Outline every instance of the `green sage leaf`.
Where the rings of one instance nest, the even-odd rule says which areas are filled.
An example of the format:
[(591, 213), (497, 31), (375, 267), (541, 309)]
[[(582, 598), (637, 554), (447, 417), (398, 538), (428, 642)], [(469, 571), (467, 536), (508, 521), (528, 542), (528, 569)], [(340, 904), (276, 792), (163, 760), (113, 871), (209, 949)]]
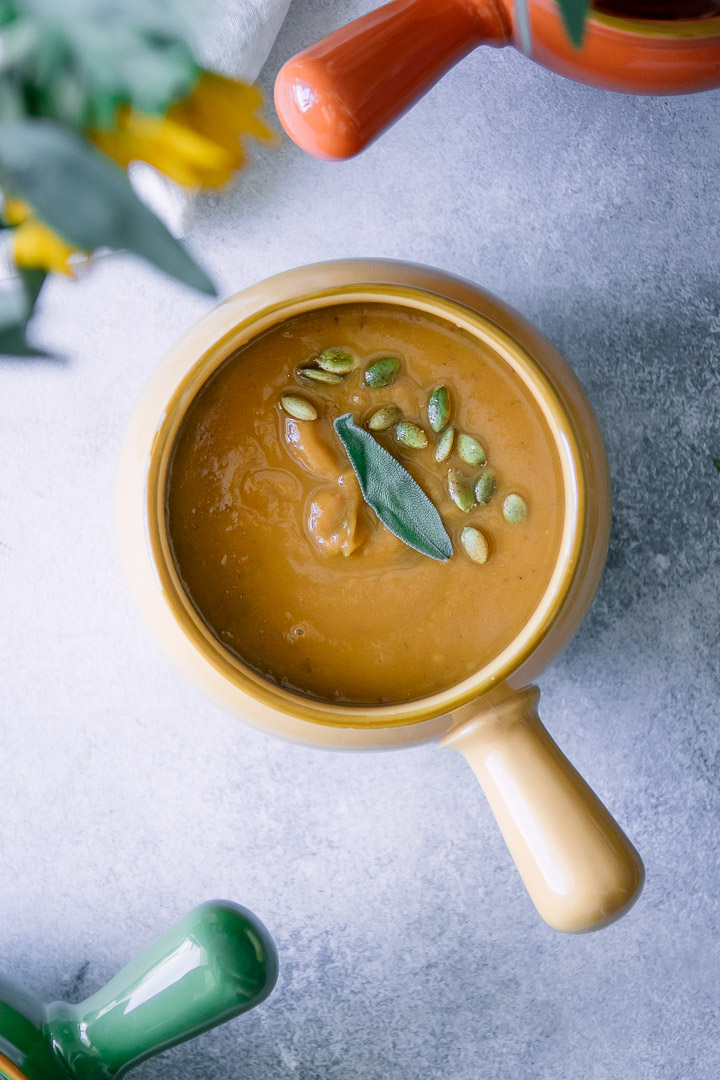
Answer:
[(352, 414), (348, 413), (335, 420), (334, 427), (341, 441), (356, 475), (365, 501), (375, 512), (380, 520), (391, 532), (408, 546), (431, 558), (445, 562), (453, 555), (453, 547), (438, 511), (422, 489), (404, 467), (367, 432), (354, 424)]
[(133, 191), (126, 173), (74, 132), (50, 120), (32, 118), (0, 126), (0, 187), (27, 200), (39, 218), (72, 244), (83, 250), (92, 251), (99, 247), (127, 250), (146, 259), (165, 272), (196, 289), (214, 295), (214, 286), (206, 274)]

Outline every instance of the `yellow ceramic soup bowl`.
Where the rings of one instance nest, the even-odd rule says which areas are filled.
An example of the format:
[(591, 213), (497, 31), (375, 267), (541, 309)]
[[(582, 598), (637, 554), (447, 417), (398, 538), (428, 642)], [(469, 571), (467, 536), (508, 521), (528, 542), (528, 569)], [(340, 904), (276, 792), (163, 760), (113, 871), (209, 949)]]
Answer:
[[(473, 284), (429, 268), (381, 260), (352, 260), (319, 264), (283, 273), (234, 295), (211, 311), (175, 345), (153, 376), (133, 414), (121, 452), (118, 489), (118, 524), (121, 554), (132, 592), (150, 629), (176, 666), (213, 700), (234, 715), (268, 733), (324, 748), (360, 750), (408, 746), (435, 739), (463, 753), (479, 778), (509, 848), (539, 913), (554, 928), (574, 933), (599, 928), (622, 915), (639, 895), (645, 874), (639, 856), (616, 822), (559, 750), (537, 718), (538, 692), (531, 682), (577, 631), (593, 599), (606, 558), (611, 512), (609, 474), (600, 428), (578, 381), (558, 352), (521, 316)], [(190, 402), (217, 367), (255, 336), (296, 315), (322, 306), (373, 301), (400, 305), (428, 313), (475, 336), (521, 377), (541, 408), (561, 460), (565, 508), (560, 550), (551, 580), (534, 613), (509, 646), (472, 677), (434, 696), (396, 705), (358, 708), (312, 700), (266, 681), (225, 648), (200, 617), (181, 585), (171, 554), (166, 528), (166, 476), (174, 442)]]

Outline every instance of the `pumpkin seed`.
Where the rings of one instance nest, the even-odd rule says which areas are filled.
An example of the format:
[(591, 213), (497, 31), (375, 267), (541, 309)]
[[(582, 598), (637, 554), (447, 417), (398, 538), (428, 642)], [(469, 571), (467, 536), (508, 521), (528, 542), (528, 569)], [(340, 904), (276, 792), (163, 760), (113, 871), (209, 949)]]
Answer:
[(455, 433), (452, 427), (448, 426), (441, 432), (435, 448), (435, 460), (440, 463), (445, 461), (449, 456), (451, 452), (454, 440)]
[(366, 384), (372, 388), (383, 388), (388, 386), (395, 380), (400, 368), (400, 360), (396, 357), (389, 356), (378, 359), (374, 362), (366, 369), (364, 377)]
[(427, 407), (428, 418), (430, 425), (435, 432), (439, 432), (447, 426), (450, 414), (450, 401), (448, 388), (444, 386), (438, 386), (430, 395)]
[(475, 562), (479, 564), (484, 564), (487, 560), (489, 552), (488, 541), (482, 532), (476, 528), (469, 526), (462, 529), (460, 540), (469, 557)]
[(343, 375), (317, 368), (299, 368), (298, 373), (301, 377), (318, 382), (330, 385), (337, 385), (343, 383)]
[(491, 470), (487, 470), (479, 478), (475, 486), (475, 496), (478, 503), (484, 505), (490, 502), (496, 490), (497, 481), (495, 473)]
[(512, 493), (505, 498), (503, 505), (503, 513), (505, 520), (512, 524), (519, 524), (525, 520), (527, 513), (527, 505), (524, 499), (518, 494)]
[(368, 429), (372, 431), (382, 431), (386, 430), (395, 424), (401, 419), (402, 413), (398, 406), (390, 404), (382, 407), (373, 413), (367, 424)]
[(460, 510), (466, 513), (470, 512), (474, 508), (475, 502), (474, 492), (471, 485), (463, 475), (456, 470), (451, 469), (448, 473), (448, 489), (451, 499)]
[(342, 375), (348, 374), (358, 365), (353, 355), (346, 350), (341, 348), (331, 348), (323, 352), (317, 359), (316, 363), (323, 370), (333, 374)]
[(486, 463), (487, 458), (484, 450), (480, 443), (473, 437), (465, 434), (459, 434), (457, 442), (457, 451), (462, 460), (471, 465), (482, 465)]
[(290, 394), (281, 397), (280, 403), (284, 411), (296, 420), (313, 421), (317, 419), (318, 414), (314, 405), (301, 396)]
[(427, 436), (421, 427), (413, 423), (405, 421), (401, 421), (396, 425), (395, 434), (397, 441), (411, 448), (418, 449), (426, 447), (428, 442)]

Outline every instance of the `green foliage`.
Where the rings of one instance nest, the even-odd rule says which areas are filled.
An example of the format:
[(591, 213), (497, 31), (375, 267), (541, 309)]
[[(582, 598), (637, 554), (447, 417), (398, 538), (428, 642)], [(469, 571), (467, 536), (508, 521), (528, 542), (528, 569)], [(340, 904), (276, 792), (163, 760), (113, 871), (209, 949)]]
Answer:
[(585, 23), (591, 0), (557, 0), (568, 35), (575, 46), (580, 48), (583, 40)]
[(127, 104), (154, 115), (164, 113), (172, 102), (188, 94), (199, 72), (188, 41), (192, 38), (187, 0), (0, 0), (0, 26), (2, 30), (2, 53), (0, 61), (0, 122), (23, 115), (48, 116), (80, 129), (112, 127), (120, 105)]
[[(123, 249), (137, 254), (180, 281), (211, 295), (216, 291), (206, 274), (135, 194), (126, 174), (82, 136), (93, 129), (113, 129), (122, 105), (158, 116), (191, 92), (200, 72), (192, 51), (193, 29), (191, 14), (203, 8), (194, 0), (0, 0), (0, 187), (3, 193), (25, 199), (35, 216), (75, 247), (91, 253), (98, 248)], [(46, 275), (42, 270), (20, 270), (17, 277), (0, 288), (0, 353), (37, 354), (25, 341), (25, 330)]]
[(51, 120), (31, 118), (0, 126), (0, 186), (7, 192), (26, 199), (38, 217), (71, 244), (85, 251), (93, 251), (99, 247), (125, 249), (143, 257), (165, 272), (196, 289), (215, 295), (214, 286), (181, 245), (135, 194), (126, 173), (74, 132)]
[(0, 331), (24, 324), (30, 313), (31, 307), (21, 279), (17, 278), (2, 284), (8, 286), (0, 289)]
[[(98, 248), (124, 249), (137, 254), (179, 280), (208, 294), (216, 291), (206, 274), (135, 194), (125, 173), (82, 137), (87, 130), (114, 127), (119, 107), (126, 106), (158, 116), (191, 91), (199, 74), (190, 43), (194, 37), (190, 14), (200, 6), (192, 0), (0, 0), (0, 186), (4, 194), (24, 198), (35, 216), (74, 246), (91, 253)], [(46, 273), (41, 270), (23, 270), (0, 290), (0, 353), (35, 354), (25, 339), (25, 330)]]
[(26, 339), (26, 329), (36, 301), (46, 277), (45, 271), (35, 270), (23, 270), (15, 277), (0, 284), (0, 355), (33, 356), (45, 355), (29, 345)]

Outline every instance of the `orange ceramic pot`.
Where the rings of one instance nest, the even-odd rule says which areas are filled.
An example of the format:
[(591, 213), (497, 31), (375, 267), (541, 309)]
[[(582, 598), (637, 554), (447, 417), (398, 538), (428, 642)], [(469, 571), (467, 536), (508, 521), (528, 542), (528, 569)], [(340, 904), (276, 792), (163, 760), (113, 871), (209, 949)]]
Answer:
[[(587, 21), (582, 48), (575, 48), (568, 37), (555, 0), (395, 0), (344, 27), (290, 59), (278, 74), (275, 90), (276, 109), (286, 131), (302, 149), (318, 157), (332, 160), (348, 158), (360, 152), (427, 92), (448, 69), (477, 47), (513, 45), (539, 64), (579, 82), (620, 92), (653, 95), (690, 93), (720, 87), (720, 6), (713, 1), (674, 7), (699, 12), (704, 17), (665, 19), (638, 17), (638, 13), (663, 5), (606, 3), (606, 11), (593, 11)], [(637, 12), (632, 18), (611, 12), (617, 6)]]

